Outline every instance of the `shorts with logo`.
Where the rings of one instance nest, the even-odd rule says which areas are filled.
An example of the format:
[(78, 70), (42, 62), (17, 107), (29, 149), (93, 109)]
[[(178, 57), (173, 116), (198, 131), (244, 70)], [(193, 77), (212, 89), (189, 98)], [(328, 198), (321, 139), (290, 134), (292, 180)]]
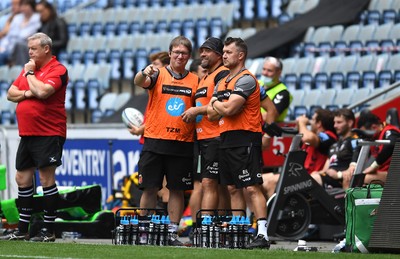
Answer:
[(258, 184), (262, 184), (263, 182), (261, 174), (262, 168), (260, 163), (261, 155), (261, 146), (240, 146), (242, 147), (224, 148), (220, 150), (219, 170), (222, 185), (234, 185), (238, 188), (241, 188)]
[(37, 168), (44, 168), (50, 166), (59, 166), (62, 164), (62, 160), (61, 160), (63, 148), (65, 142), (65, 138), (60, 136), (22, 136), (19, 144), (16, 156), (16, 169), (19, 171), (34, 167)]
[(167, 183), (166, 187), (171, 190), (189, 190), (193, 189), (192, 174), (193, 176), (193, 157), (185, 157), (173, 155), (160, 154), (149, 151), (142, 151), (138, 164), (139, 172), (139, 189), (156, 188), (154, 187), (161, 189), (164, 176), (166, 176)]
[(206, 178), (219, 180), (219, 155), (220, 139), (218, 138), (213, 138), (211, 139), (199, 140), (199, 145), (201, 157), (201, 179)]

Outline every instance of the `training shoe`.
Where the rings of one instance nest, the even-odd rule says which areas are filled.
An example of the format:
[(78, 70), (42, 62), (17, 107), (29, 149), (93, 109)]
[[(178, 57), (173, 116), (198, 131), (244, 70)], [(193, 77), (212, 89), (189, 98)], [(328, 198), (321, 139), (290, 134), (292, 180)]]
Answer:
[(16, 229), (12, 231), (8, 233), (7, 233), (3, 236), (0, 237), (0, 240), (29, 240), (29, 233), (22, 233), (17, 229)]
[(335, 253), (346, 252), (346, 240), (345, 238), (342, 240), (336, 245), (335, 246), (332, 250), (332, 253)]
[(176, 232), (172, 232), (174, 233), (169, 233), (169, 236), (167, 244), (169, 246), (184, 246), (184, 244), (180, 241), (178, 240), (178, 236)]
[(36, 236), (29, 239), (29, 241), (36, 242), (55, 242), (56, 238), (54, 233), (49, 233), (46, 228), (43, 228)]
[(244, 247), (247, 249), (258, 249), (256, 248), (263, 249), (269, 249), (270, 247), (270, 241), (265, 239), (264, 235), (260, 234), (259, 234), (253, 241)]

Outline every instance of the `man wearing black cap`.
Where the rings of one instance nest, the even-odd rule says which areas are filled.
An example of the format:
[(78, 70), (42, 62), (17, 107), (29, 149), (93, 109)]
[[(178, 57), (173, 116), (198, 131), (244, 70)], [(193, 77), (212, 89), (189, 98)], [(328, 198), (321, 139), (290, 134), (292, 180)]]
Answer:
[[(199, 50), (201, 61), (201, 67), (207, 70), (207, 74), (203, 77), (199, 83), (195, 96), (196, 107), (189, 108), (185, 113), (194, 113), (197, 115), (196, 120), (196, 129), (198, 144), (197, 151), (195, 148), (195, 158), (199, 157), (200, 153), (201, 166), (200, 170), (194, 174), (194, 180), (201, 184), (194, 184), (194, 190), (190, 201), (192, 214), (196, 214), (199, 209), (212, 210), (217, 209), (219, 201), (218, 187), (219, 177), (218, 163), (219, 133), (219, 128), (218, 121), (210, 121), (207, 117), (207, 106), (213, 94), (214, 88), (220, 79), (224, 77), (230, 73), (227, 68), (223, 66), (222, 57), (223, 44), (221, 40), (217, 38), (211, 37), (206, 40), (201, 46)], [(201, 188), (202, 192), (196, 190), (196, 188)], [(197, 163), (194, 164), (197, 168)]]

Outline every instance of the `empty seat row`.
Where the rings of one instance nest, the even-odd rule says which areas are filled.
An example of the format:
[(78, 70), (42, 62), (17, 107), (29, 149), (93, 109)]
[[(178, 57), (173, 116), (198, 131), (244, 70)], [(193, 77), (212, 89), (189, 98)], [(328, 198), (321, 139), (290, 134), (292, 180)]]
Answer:
[(383, 10), (382, 12), (377, 10), (367, 10), (361, 14), (360, 19), (360, 23), (363, 24), (372, 24), (376, 25), (390, 23), (398, 23), (400, 20), (400, 14), (398, 10), (392, 9), (388, 9), (390, 10)]

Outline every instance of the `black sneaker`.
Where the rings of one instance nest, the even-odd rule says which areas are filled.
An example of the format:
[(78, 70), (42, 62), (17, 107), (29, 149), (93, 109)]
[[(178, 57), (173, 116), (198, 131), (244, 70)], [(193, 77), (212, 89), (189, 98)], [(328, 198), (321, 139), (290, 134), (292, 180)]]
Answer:
[(29, 233), (23, 233), (21, 232), (17, 229), (16, 229), (12, 231), (8, 233), (7, 233), (3, 236), (0, 237), (0, 240), (29, 240)]
[(170, 246), (184, 246), (184, 244), (180, 241), (178, 240), (178, 236), (176, 232), (172, 232), (174, 233), (169, 233), (169, 235), (167, 245)]
[(252, 242), (245, 246), (246, 249), (269, 249), (270, 247), (270, 241), (265, 239), (264, 235), (260, 234), (252, 241)]
[(42, 228), (39, 233), (34, 237), (30, 238), (29, 241), (36, 242), (55, 242), (56, 238), (54, 233), (49, 233), (46, 228)]

